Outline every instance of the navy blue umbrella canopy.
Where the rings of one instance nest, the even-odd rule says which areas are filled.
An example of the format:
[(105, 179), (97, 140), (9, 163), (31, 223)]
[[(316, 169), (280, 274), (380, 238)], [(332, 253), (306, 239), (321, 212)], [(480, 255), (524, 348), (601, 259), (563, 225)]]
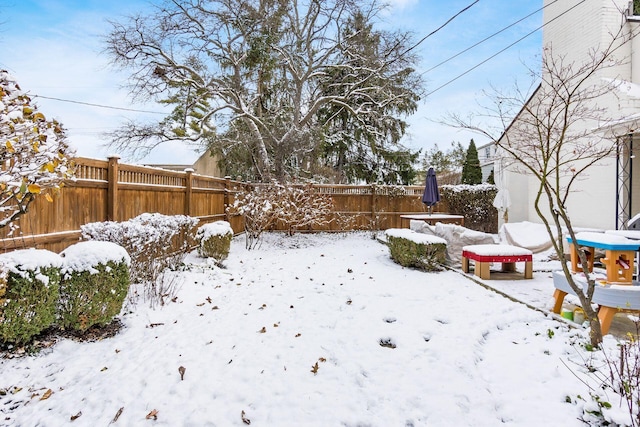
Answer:
[(429, 207), (430, 214), (433, 206), (440, 201), (440, 196), (435, 172), (432, 166), (427, 171), (425, 189), (423, 194), (422, 201), (425, 205)]

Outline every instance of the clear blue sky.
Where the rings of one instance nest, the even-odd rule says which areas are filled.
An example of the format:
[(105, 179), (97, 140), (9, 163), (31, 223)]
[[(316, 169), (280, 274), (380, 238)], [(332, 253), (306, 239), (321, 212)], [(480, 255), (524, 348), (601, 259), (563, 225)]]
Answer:
[[(107, 57), (101, 53), (103, 47), (101, 39), (109, 29), (106, 19), (115, 20), (148, 7), (148, 0), (0, 0), (0, 67), (9, 70), (17, 79), (22, 88), (31, 94), (117, 107), (158, 110), (154, 105), (131, 104), (126, 92), (120, 88), (127, 76), (110, 69)], [(466, 146), (472, 136), (478, 146), (486, 142), (478, 137), (435, 123), (448, 112), (470, 113), (478, 110), (477, 102), (482, 102), (483, 92), (493, 86), (509, 88), (517, 81), (527, 86), (531, 79), (524, 64), (535, 66), (541, 47), (541, 30), (451, 83), (447, 82), (474, 67), (543, 24), (539, 12), (441, 66), (424, 74), (427, 81), (427, 92), (435, 91), (422, 101), (418, 112), (408, 120), (411, 125), (405, 144), (413, 148), (430, 148), (435, 143), (445, 150), (453, 140)], [(419, 71), (423, 72), (542, 7), (542, 0), (481, 0), (442, 29), (421, 43), (417, 49), (422, 58)], [(70, 141), (81, 156), (103, 158), (112, 152), (102, 146), (101, 132), (112, 130), (126, 118), (156, 118), (160, 117), (45, 99), (36, 98), (40, 110), (48, 117), (55, 117), (68, 128)], [(386, 26), (412, 31), (418, 40), (433, 31), (465, 7), (472, 4), (474, 0), (391, 0), (392, 7), (385, 15)], [(199, 156), (193, 149), (173, 144), (160, 147), (144, 161), (159, 163), (191, 163)]]

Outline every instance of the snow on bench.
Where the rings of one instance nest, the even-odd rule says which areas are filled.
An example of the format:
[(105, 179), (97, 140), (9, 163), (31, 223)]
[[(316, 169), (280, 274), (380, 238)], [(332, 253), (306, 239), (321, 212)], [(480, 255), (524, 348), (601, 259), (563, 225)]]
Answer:
[(494, 262), (501, 262), (503, 272), (511, 272), (515, 271), (515, 262), (525, 262), (524, 279), (533, 279), (532, 265), (533, 259), (531, 250), (516, 246), (500, 244), (495, 245), (487, 244), (481, 245), (471, 245), (462, 247), (462, 269), (464, 273), (469, 273), (469, 259), (475, 260), (474, 274), (482, 279), (490, 279), (490, 264)]
[[(615, 314), (622, 311), (640, 312), (640, 286), (634, 285), (604, 285), (598, 282), (594, 286), (594, 292), (591, 301), (599, 306), (598, 317), (601, 324), (601, 329), (603, 334), (607, 334), (609, 330), (612, 320)], [(571, 287), (562, 271), (554, 271), (553, 274), (554, 288), (555, 286), (553, 312), (559, 314), (562, 308), (564, 297), (568, 294), (576, 295), (576, 293)], [(573, 275), (574, 281), (581, 287), (583, 292), (587, 292), (588, 288), (588, 284), (584, 278), (579, 275)]]

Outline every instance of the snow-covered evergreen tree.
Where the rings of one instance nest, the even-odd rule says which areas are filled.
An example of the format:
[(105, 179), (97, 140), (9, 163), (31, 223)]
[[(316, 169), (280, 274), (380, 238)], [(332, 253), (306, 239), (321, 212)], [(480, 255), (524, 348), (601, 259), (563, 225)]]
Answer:
[(473, 139), (471, 139), (470, 144), (467, 151), (462, 171), (462, 179), (461, 177), (462, 184), (467, 184), (472, 185), (481, 184), (482, 180), (482, 171), (480, 166), (478, 154), (477, 149), (475, 143)]

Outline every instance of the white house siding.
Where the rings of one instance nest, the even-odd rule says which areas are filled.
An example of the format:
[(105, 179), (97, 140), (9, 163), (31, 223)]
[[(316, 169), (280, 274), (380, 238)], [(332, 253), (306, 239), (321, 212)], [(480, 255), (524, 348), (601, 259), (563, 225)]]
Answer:
[[(523, 221), (538, 222), (535, 212), (531, 216), (530, 209), (533, 205), (532, 199), (529, 195), (534, 193), (535, 189), (530, 190), (529, 186), (535, 184), (533, 180), (529, 179), (526, 174), (510, 171), (505, 174), (505, 176), (510, 195), (511, 205), (508, 210), (508, 222), (519, 222)], [(504, 219), (502, 215), (499, 215), (499, 227)]]
[(482, 173), (482, 182), (486, 183), (489, 176), (494, 169), (494, 160), (496, 149), (496, 144), (492, 142), (487, 144), (477, 147), (478, 157)]
[(640, 213), (640, 179), (638, 179), (638, 175), (640, 175), (640, 138), (636, 136), (633, 142), (635, 156), (632, 160), (632, 169), (637, 178), (633, 181), (631, 186), (632, 194), (631, 206), (632, 210), (631, 213), (631, 217), (636, 216), (634, 215)]
[[(624, 0), (588, 0), (564, 15), (554, 20), (558, 16), (572, 6), (578, 4), (579, 0), (562, 0), (552, 4), (551, 0), (545, 0), (543, 20), (546, 24), (543, 30), (543, 46), (552, 45), (554, 56), (564, 56), (566, 64), (574, 63), (583, 64), (591, 50), (604, 47), (623, 22), (623, 17), (620, 11), (626, 9), (628, 2)], [(583, 180), (574, 185), (575, 191), (569, 196), (568, 209), (573, 225), (579, 227), (591, 227), (605, 229), (616, 228), (616, 190), (617, 182), (615, 157), (588, 169)], [(512, 201), (512, 206), (509, 211), (509, 221), (540, 221), (534, 208), (534, 199), (539, 182), (532, 177), (528, 177), (528, 185), (522, 185), (521, 180), (522, 175), (512, 173), (509, 178), (509, 185)], [(639, 111), (637, 100), (630, 99), (628, 95), (617, 92), (598, 100), (598, 106), (606, 108), (607, 114), (623, 117)], [(616, 78), (631, 82), (631, 43), (628, 43), (618, 51), (618, 57), (627, 59), (624, 64), (602, 72), (597, 78)], [(602, 123), (584, 121), (583, 126), (588, 129), (599, 128)], [(637, 24), (627, 23), (627, 28)]]

